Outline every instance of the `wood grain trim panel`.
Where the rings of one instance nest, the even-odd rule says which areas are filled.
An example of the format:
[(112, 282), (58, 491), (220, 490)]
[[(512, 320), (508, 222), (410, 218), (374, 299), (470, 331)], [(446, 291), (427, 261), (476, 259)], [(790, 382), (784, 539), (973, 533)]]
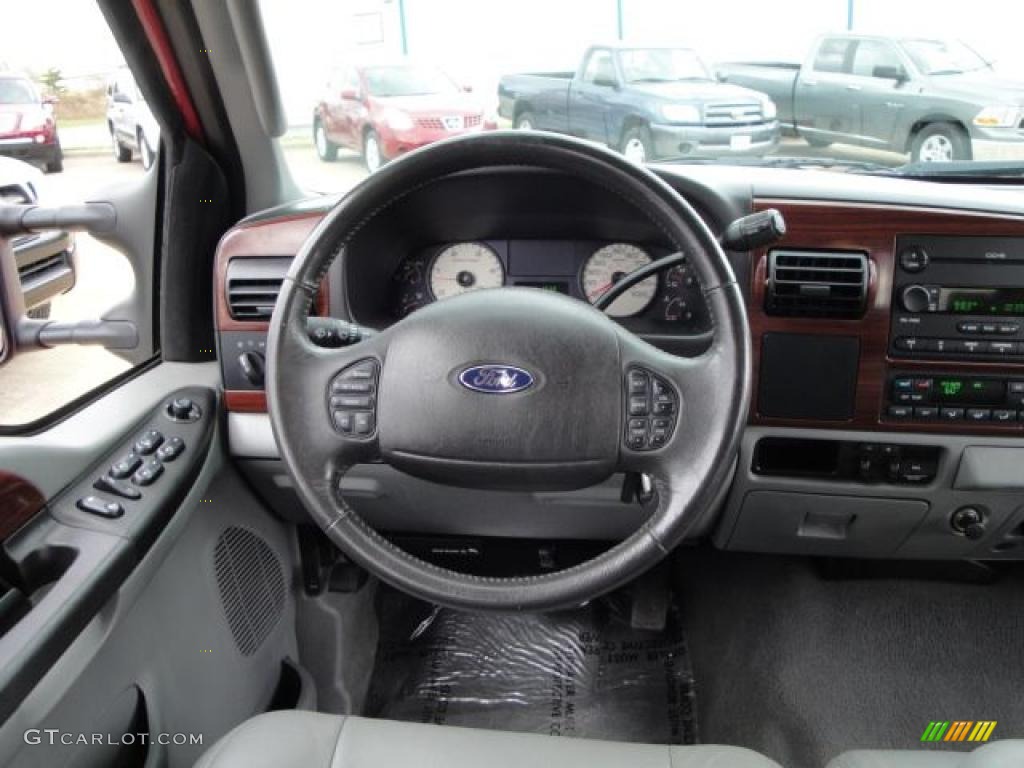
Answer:
[(261, 390), (225, 390), (224, 395), (224, 401), (227, 411), (250, 413), (267, 413), (267, 400), (265, 392)]
[[(215, 265), (214, 296), (216, 326), (219, 331), (269, 331), (269, 322), (237, 321), (230, 316), (227, 300), (227, 271), (230, 260), (240, 257), (265, 258), (294, 256), (321, 219), (322, 213), (306, 215), (268, 221), (234, 228), (223, 237), (218, 247)], [(326, 316), (329, 311), (329, 296), (326, 280), (321, 286), (317, 299), (317, 313)]]
[(0, 542), (2, 542), (38, 513), (45, 505), (45, 499), (40, 491), (33, 485), (19, 476), (0, 470)]
[[(859, 320), (772, 317), (763, 311), (767, 284), (767, 250), (753, 251), (748, 310), (752, 336), (753, 382), (749, 423), (759, 425), (948, 433), (1009, 435), (1024, 433), (1024, 425), (965, 424), (934, 424), (881, 420), (885, 383), (890, 370), (925, 370), (941, 373), (988, 373), (1024, 376), (1024, 365), (1007, 363), (961, 362), (893, 359), (888, 354), (892, 288), (896, 261), (896, 238), (908, 235), (935, 235), (1024, 237), (1024, 217), (933, 209), (853, 203), (832, 203), (771, 199), (756, 199), (754, 209), (778, 208), (787, 221), (787, 236), (773, 247), (867, 251), (872, 264), (867, 313)], [(769, 418), (758, 413), (759, 369), (763, 334), (774, 332), (852, 336), (860, 339), (860, 356), (853, 418), (844, 422)]]

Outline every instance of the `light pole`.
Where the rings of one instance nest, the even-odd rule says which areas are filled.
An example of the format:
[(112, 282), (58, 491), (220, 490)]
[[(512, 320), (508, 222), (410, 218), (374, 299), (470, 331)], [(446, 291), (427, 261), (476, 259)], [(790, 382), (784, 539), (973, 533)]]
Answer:
[(405, 6), (404, 0), (398, 0), (398, 7), (400, 31), (401, 48), (403, 56), (407, 56), (408, 52), (407, 29), (406, 25)]
[(847, 30), (852, 32), (854, 23), (854, 4), (855, 0), (847, 0)]
[(624, 39), (624, 21), (623, 6), (624, 0), (616, 0), (617, 24), (617, 30), (618, 40), (621, 41)]

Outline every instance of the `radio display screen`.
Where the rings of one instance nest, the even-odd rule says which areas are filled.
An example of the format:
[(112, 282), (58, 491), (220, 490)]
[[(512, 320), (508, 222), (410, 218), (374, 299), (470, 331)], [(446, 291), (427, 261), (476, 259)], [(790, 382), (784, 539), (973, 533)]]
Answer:
[(1024, 288), (944, 288), (940, 290), (938, 311), (951, 314), (1024, 317)]
[(937, 402), (946, 403), (984, 404), (997, 405), (1004, 403), (1006, 392), (1006, 386), (1005, 382), (987, 379), (976, 379), (961, 377), (937, 377), (934, 382), (934, 397)]

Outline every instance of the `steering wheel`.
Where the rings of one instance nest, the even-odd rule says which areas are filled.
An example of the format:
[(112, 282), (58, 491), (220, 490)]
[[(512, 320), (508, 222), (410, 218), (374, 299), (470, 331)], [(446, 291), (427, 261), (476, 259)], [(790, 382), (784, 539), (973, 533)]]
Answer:
[[(656, 175), (607, 150), (564, 137), (529, 132), (491, 132), (448, 140), (415, 152), (373, 174), (337, 204), (305, 241), (285, 280), (272, 319), (268, 341), (267, 384), (270, 416), (281, 456), (308, 511), (328, 536), (351, 560), (397, 588), (425, 600), (461, 609), (552, 610), (577, 605), (630, 581), (664, 558), (719, 498), (733, 471), (749, 399), (751, 360), (748, 323), (741, 291), (720, 245), (690, 205)], [(583, 301), (539, 289), (501, 288), (466, 293), (429, 305), (373, 336), (346, 348), (325, 349), (312, 344), (305, 329), (310, 306), (326, 271), (368, 221), (397, 200), (448, 175), (476, 169), (516, 166), (547, 169), (578, 177), (611, 192), (647, 216), (675, 248), (686, 253), (701, 282), (715, 333), (709, 350), (695, 358), (675, 357), (650, 345)], [(615, 472), (642, 472), (654, 479), (649, 518), (634, 534), (584, 563), (544, 575), (510, 578), (482, 578), (434, 566), (401, 550), (373, 530), (341, 496), (339, 480), (356, 463), (381, 461), (420, 478), (464, 487), (528, 491), (579, 488), (602, 481)]]

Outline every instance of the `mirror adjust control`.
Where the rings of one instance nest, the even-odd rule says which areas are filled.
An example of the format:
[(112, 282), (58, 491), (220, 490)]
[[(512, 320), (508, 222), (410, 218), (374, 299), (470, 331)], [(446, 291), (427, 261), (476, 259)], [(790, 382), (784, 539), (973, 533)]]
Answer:
[(164, 439), (163, 434), (156, 430), (148, 430), (134, 445), (134, 450), (137, 454), (148, 455), (154, 452), (163, 443)]
[(146, 486), (152, 484), (160, 475), (164, 470), (162, 463), (158, 460), (154, 458), (146, 461), (143, 465), (132, 477), (132, 482), (137, 485), (142, 486)]
[(142, 458), (134, 452), (125, 456), (114, 463), (109, 470), (109, 474), (112, 478), (119, 479), (123, 479), (128, 477), (135, 472), (142, 463)]
[(106, 475), (97, 479), (94, 483), (93, 487), (97, 490), (106, 492), (131, 500), (138, 500), (141, 496), (141, 492), (136, 488), (127, 482), (123, 482)]
[(110, 519), (115, 519), (121, 517), (124, 513), (123, 507), (117, 502), (108, 501), (96, 496), (87, 496), (78, 500), (76, 506), (81, 510), (91, 514)]
[(173, 421), (186, 422), (193, 422), (198, 420), (201, 415), (201, 409), (190, 398), (182, 397), (173, 400), (167, 404), (166, 412), (168, 417)]
[(183, 439), (177, 436), (173, 436), (166, 441), (156, 452), (156, 458), (164, 462), (172, 461), (184, 451), (185, 447)]

